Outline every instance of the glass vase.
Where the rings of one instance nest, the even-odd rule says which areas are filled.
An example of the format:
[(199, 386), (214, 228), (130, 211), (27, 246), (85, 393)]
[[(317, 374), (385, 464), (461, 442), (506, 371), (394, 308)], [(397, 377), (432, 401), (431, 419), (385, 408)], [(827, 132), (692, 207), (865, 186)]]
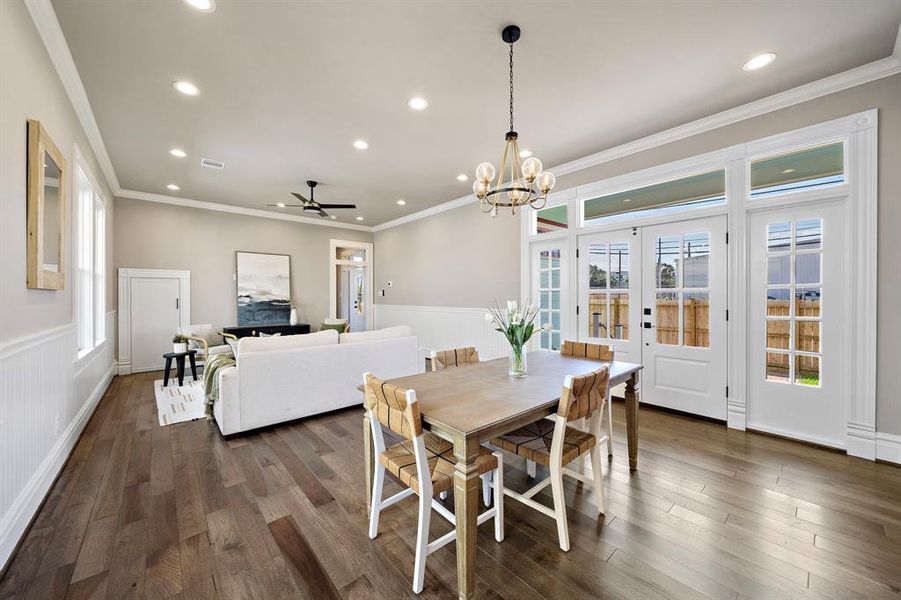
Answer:
[(510, 358), (509, 375), (513, 377), (525, 377), (527, 374), (527, 355), (523, 346), (511, 345), (510, 352)]

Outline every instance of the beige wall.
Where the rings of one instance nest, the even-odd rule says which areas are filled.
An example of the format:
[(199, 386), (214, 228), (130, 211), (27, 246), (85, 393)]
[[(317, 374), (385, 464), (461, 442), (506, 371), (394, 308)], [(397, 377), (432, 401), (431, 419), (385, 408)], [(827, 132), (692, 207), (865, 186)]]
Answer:
[(291, 255), (292, 295), (300, 303), (299, 318), (316, 329), (328, 312), (329, 284), (329, 239), (371, 241), (372, 235), (367, 232), (297, 223), (121, 198), (117, 198), (115, 217), (116, 240), (115, 249), (115, 267), (191, 270), (191, 322), (196, 323), (211, 323), (217, 327), (236, 325), (235, 252), (239, 250)]
[[(0, 307), (0, 341), (6, 341), (71, 323), (73, 319), (73, 272), (74, 224), (72, 184), (69, 189), (67, 218), (70, 235), (64, 250), (66, 274), (65, 290), (60, 291), (30, 290), (26, 288), (26, 119), (31, 118), (39, 120), (66, 158), (70, 171), (74, 166), (73, 148), (76, 143), (100, 184), (112, 210), (112, 194), (107, 186), (75, 113), (46, 50), (24, 5), (20, 2), (1, 0), (0, 5)], [(115, 308), (114, 281), (108, 288), (107, 311)], [(108, 216), (107, 240), (113, 240), (112, 215)], [(109, 265), (112, 266), (112, 252), (109, 252)]]
[[(495, 218), (482, 214), (475, 203), (428, 218), (375, 233), (375, 288), (386, 291), (386, 297), (376, 297), (376, 304), (465, 307), (486, 307), (495, 297), (499, 302), (520, 297), (519, 220), (504, 213)], [(392, 287), (386, 287), (390, 280)]]
[[(901, 435), (901, 311), (901, 270), (896, 239), (901, 226), (901, 74), (850, 89), (560, 177), (556, 188), (561, 190), (681, 159), (874, 108), (879, 108), (879, 255), (877, 401), (877, 430)], [(399, 280), (379, 302), (389, 304), (416, 304), (442, 306), (484, 306), (491, 296), (516, 297), (519, 293), (519, 220), (503, 215), (494, 220), (481, 215), (476, 205), (471, 205), (375, 234), (377, 288), (390, 278)]]

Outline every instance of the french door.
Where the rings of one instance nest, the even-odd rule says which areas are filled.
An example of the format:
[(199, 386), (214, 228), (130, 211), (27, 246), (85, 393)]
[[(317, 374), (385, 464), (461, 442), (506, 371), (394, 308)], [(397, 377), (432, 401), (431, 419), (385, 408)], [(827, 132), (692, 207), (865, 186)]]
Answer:
[(578, 339), (610, 346), (614, 350), (615, 358), (629, 362), (641, 362), (641, 333), (640, 328), (641, 310), (640, 282), (641, 247), (639, 230), (630, 228), (611, 232), (587, 235), (580, 238), (578, 255), (579, 273)]
[(849, 318), (846, 314), (844, 257), (848, 254), (845, 245), (845, 206), (841, 201), (754, 213), (749, 220), (750, 275), (749, 296), (749, 372), (748, 427), (799, 439), (844, 448), (844, 396), (849, 359), (844, 322)]
[(579, 274), (578, 339), (612, 346), (617, 359), (644, 364), (641, 390), (643, 402), (724, 420), (726, 416), (726, 318), (727, 262), (725, 236), (726, 216), (720, 216), (586, 235), (579, 237), (578, 270)]
[(550, 325), (550, 331), (543, 331), (536, 335), (538, 348), (559, 351), (562, 342), (563, 332), (567, 331), (567, 319), (570, 305), (567, 292), (569, 283), (568, 278), (569, 253), (567, 239), (561, 239), (531, 244), (530, 262), (532, 303), (539, 307), (537, 326)]
[(726, 216), (718, 216), (645, 227), (642, 231), (642, 362), (644, 366), (641, 389), (643, 402), (718, 419), (726, 420), (727, 351), (726, 306), (727, 275)]

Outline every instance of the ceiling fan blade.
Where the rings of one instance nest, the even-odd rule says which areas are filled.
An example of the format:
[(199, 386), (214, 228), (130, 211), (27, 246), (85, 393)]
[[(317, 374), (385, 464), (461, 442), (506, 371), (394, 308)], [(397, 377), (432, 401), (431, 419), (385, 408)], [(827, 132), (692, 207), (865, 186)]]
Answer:
[(291, 192), (291, 194), (297, 198), (302, 202), (305, 204), (309, 203), (310, 201), (300, 194), (295, 192)]
[(281, 203), (283, 204), (267, 204), (268, 207), (277, 207), (281, 208), (296, 207), (301, 207), (306, 206), (302, 204), (298, 205), (294, 204), (285, 204)]
[(355, 209), (357, 205), (353, 204), (319, 204), (319, 206), (323, 208), (338, 209)]
[(330, 215), (320, 208), (318, 212), (319, 216), (322, 217), (327, 217)]

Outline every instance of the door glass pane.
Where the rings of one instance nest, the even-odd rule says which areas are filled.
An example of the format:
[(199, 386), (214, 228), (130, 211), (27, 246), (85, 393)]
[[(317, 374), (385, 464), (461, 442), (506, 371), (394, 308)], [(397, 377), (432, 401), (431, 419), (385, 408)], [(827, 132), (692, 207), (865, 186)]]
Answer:
[[(709, 336), (709, 292), (685, 292), (683, 296), (683, 345), (691, 347), (709, 347), (710, 343)], [(687, 277), (688, 269), (685, 271)]]
[(797, 250), (812, 250), (821, 248), (822, 234), (822, 219), (817, 218), (815, 219), (806, 219), (797, 221), (795, 241)]
[(552, 330), (560, 330), (560, 311), (551, 311), (551, 326)]
[(545, 289), (549, 287), (550, 278), (549, 277), (549, 271), (540, 271), (539, 276), (539, 282), (540, 288)]
[(560, 333), (555, 331), (551, 335), (551, 346), (550, 350), (559, 351), (560, 347)]
[(610, 338), (614, 339), (625, 340), (629, 339), (628, 323), (629, 313), (629, 301), (630, 295), (627, 293), (612, 293), (610, 296)]
[(602, 292), (593, 292), (589, 294), (589, 309), (588, 330), (587, 335), (594, 338), (601, 337), (609, 337), (607, 333), (607, 294)]
[(679, 236), (663, 236), (657, 238), (655, 252), (656, 250), (656, 280), (658, 288), (674, 288), (679, 287), (677, 270), (680, 251), (680, 240)]
[(789, 251), (791, 248), (791, 222), (783, 222), (768, 225), (767, 232), (767, 248), (769, 252)]
[(710, 233), (706, 232), (685, 234), (683, 241), (683, 288), (705, 288), (709, 286)]
[(679, 307), (678, 292), (656, 292), (656, 337), (657, 343), (675, 345), (679, 344), (679, 333), (678, 329), (679, 317)]
[(797, 321), (795, 335), (795, 350), (811, 352), (820, 352), (820, 342), (821, 334), (820, 321)]
[(546, 250), (544, 250), (539, 253), (539, 269), (547, 269), (549, 266), (549, 252)]
[(550, 267), (553, 269), (560, 269), (560, 249), (552, 249), (550, 255)]
[(539, 312), (539, 322), (540, 320), (539, 326), (543, 327), (545, 325), (551, 323), (550, 311), (544, 310)]
[(550, 292), (551, 306), (552, 309), (559, 310), (560, 308), (560, 296), (561, 292), (558, 290), (554, 290)]
[(783, 316), (788, 317), (790, 313), (789, 299), (790, 295), (790, 288), (771, 288), (767, 290), (767, 316)]
[(540, 332), (540, 347), (544, 349), (550, 349), (550, 333), (545, 331)]
[(790, 275), (791, 255), (787, 254), (783, 255), (769, 256), (767, 260), (767, 285), (790, 284)]
[(607, 288), (607, 283), (608, 263), (607, 244), (593, 244), (589, 246), (589, 285), (590, 289)]
[(550, 308), (549, 292), (545, 291), (539, 292), (539, 308), (546, 309)]
[(795, 315), (799, 317), (819, 317), (821, 314), (821, 288), (796, 288), (795, 293)]
[(609, 254), (610, 260), (610, 287), (616, 289), (628, 289), (629, 285), (629, 246), (628, 242), (619, 242), (610, 244)]
[(790, 346), (790, 333), (791, 321), (787, 319), (767, 319), (766, 324), (766, 347), (770, 349), (777, 349), (788, 350)]
[(811, 254), (798, 254), (796, 257), (795, 270), (796, 268), (795, 279), (797, 284), (820, 283), (821, 257), (821, 253), (813, 253)]
[(789, 383), (789, 365), (790, 355), (786, 353), (766, 352), (766, 379), (770, 381)]
[(801, 385), (816, 386), (820, 386), (820, 357), (815, 355), (803, 355), (799, 354), (795, 356), (795, 382)]

